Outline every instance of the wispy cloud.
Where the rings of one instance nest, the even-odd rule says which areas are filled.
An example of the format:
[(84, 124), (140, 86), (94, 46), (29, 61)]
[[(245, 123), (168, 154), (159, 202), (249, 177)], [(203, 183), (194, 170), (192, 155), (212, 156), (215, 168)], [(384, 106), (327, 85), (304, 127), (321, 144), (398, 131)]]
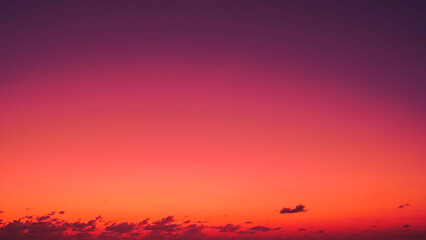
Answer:
[(399, 206), (398, 208), (402, 208), (410, 206), (410, 204), (409, 203), (405, 203), (405, 204)]

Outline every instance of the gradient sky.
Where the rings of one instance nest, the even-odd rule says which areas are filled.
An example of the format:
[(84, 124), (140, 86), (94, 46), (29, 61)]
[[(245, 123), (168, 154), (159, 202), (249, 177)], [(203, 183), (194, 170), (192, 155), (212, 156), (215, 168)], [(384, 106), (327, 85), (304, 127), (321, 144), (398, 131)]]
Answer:
[[(26, 215), (43, 215), (49, 212), (64, 210), (66, 221), (89, 220), (101, 214), (106, 220), (131, 222), (174, 216), (176, 220), (208, 221), (211, 225), (240, 224), (250, 220), (255, 224), (298, 229), (303, 228), (339, 230), (354, 227), (366, 228), (374, 224), (387, 230), (408, 224), (416, 231), (426, 231), (426, 218), (426, 3), (422, 1), (154, 1), (59, 1), (41, 2), (2, 1), (0, 5), (0, 219), (10, 221)], [(302, 203), (307, 211), (291, 214), (279, 214), (283, 207), (293, 208)]]

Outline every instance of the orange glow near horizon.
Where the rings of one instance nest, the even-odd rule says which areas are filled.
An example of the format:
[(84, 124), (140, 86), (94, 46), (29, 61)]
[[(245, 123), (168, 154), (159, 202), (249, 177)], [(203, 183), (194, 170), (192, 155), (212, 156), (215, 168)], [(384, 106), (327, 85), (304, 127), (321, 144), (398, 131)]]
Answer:
[[(3, 182), (8, 181), (4, 191), (15, 193), (4, 197), (1, 202), (15, 213), (10, 217), (16, 217), (28, 207), (39, 212), (65, 208), (89, 216), (99, 213), (110, 215), (114, 219), (137, 218), (141, 215), (162, 217), (168, 214), (193, 217), (225, 223), (229, 217), (241, 221), (251, 217), (264, 221), (286, 221), (275, 211), (284, 205), (306, 204), (310, 210), (303, 214), (303, 221), (336, 218), (338, 222), (346, 218), (386, 217), (402, 202), (416, 202), (416, 208), (426, 210), (423, 187), (424, 150), (413, 141), (424, 141), (424, 133), (418, 130), (417, 116), (403, 109), (394, 113), (391, 106), (376, 106), (366, 99), (353, 100), (340, 91), (333, 95), (326, 92), (317, 92), (296, 84), (305, 80), (293, 80), (296, 85), (283, 88), (289, 94), (281, 94), (274, 86), (257, 88), (257, 83), (241, 85), (248, 75), (259, 76), (259, 72), (237, 75), (205, 76), (202, 83), (181, 83), (186, 79), (194, 79), (200, 76), (182, 75), (175, 80), (173, 74), (145, 75), (136, 73), (136, 77), (125, 82), (87, 74), (92, 84), (83, 86), (77, 83), (83, 79), (69, 79), (66, 83), (56, 84), (47, 79), (44, 84), (26, 86), (26, 91), (10, 85), (6, 90), (15, 95), (3, 95), (2, 100), (7, 109), (2, 117), (2, 156), (9, 161), (2, 162), (1, 174)], [(218, 82), (223, 82), (224, 88), (211, 88)], [(410, 214), (413, 219), (418, 218), (417, 211)], [(62, 74), (58, 73), (51, 79), (57, 79)], [(59, 88), (68, 90), (61, 94)], [(322, 102), (330, 103), (322, 108)]]

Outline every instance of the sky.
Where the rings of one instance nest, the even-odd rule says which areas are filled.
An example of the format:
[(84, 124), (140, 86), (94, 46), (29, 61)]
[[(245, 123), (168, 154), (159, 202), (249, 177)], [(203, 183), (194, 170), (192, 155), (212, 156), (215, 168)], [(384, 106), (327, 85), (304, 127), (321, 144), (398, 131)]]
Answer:
[(426, 22), (424, 1), (77, 1), (4, 1), (0, 3), (0, 239), (217, 239), (422, 239), (426, 233)]

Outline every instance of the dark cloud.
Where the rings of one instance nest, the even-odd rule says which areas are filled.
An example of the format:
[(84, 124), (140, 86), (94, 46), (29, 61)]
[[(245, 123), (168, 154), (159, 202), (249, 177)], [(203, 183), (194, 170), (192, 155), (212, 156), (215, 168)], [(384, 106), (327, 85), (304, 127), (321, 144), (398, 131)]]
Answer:
[(219, 229), (220, 232), (234, 232), (242, 228), (241, 227), (240, 225), (229, 224), (224, 225), (226, 226), (217, 226), (213, 228)]
[(0, 210), (0, 214), (4, 213), (4, 211)]
[(50, 215), (46, 215), (38, 217), (37, 218), (38, 221), (42, 221), (46, 220), (50, 218)]
[(398, 208), (402, 208), (410, 206), (410, 204), (409, 203), (405, 203), (405, 204), (399, 206)]
[(205, 227), (202, 225), (192, 224), (188, 226), (187, 226), (182, 229), (184, 234), (186, 235), (191, 234), (189, 235), (197, 234), (201, 233), (201, 232)]
[(250, 221), (246, 221), (245, 224), (252, 224), (252, 222)]
[(118, 233), (127, 233), (131, 232), (135, 229), (137, 225), (132, 223), (122, 222), (124, 223), (117, 224), (115, 223), (109, 226), (105, 227), (105, 230), (108, 231)]
[(61, 215), (65, 214), (65, 212), (64, 211), (60, 211), (60, 212), (57, 213)]
[(282, 214), (295, 213), (307, 211), (305, 210), (305, 206), (301, 204), (297, 205), (295, 208), (291, 209), (293, 208), (284, 208), (279, 212)]
[[(246, 229), (239, 225), (229, 224), (222, 226), (212, 226), (196, 224), (178, 224), (172, 216), (167, 217), (150, 223), (148, 219), (138, 222), (133, 223), (129, 222), (118, 222), (104, 221), (100, 216), (87, 221), (68, 221), (52, 217), (52, 212), (43, 216), (26, 216), (14, 221), (6, 222), (0, 220), (0, 240), (231, 240), (235, 239), (246, 240), (264, 240), (283, 239), (284, 235), (281, 232), (281, 227), (271, 227), (259, 225)], [(417, 240), (423, 239), (424, 235), (412, 234), (408, 231), (409, 225), (405, 225), (388, 234), (376, 235), (371, 239), (372, 230), (360, 231), (356, 239), (364, 240), (370, 240), (374, 239), (381, 240), (392, 240), (396, 239)], [(288, 239), (299, 239), (296, 235), (292, 236), (291, 230), (288, 234)], [(304, 235), (302, 239), (310, 239), (309, 235)], [(312, 233), (324, 233), (323, 229)], [(305, 227), (297, 230), (300, 231), (306, 231)], [(333, 238), (330, 232), (327, 237)], [(347, 239), (337, 237), (333, 239)], [(375, 232), (375, 234), (380, 234), (380, 232)]]
[(254, 234), (257, 232), (255, 231), (238, 231), (235, 233), (240, 234)]
[(92, 232), (96, 230), (96, 222), (102, 218), (99, 215), (98, 217), (87, 222), (80, 222), (80, 221), (72, 223), (66, 223), (70, 228), (72, 231), (83, 232)]
[(265, 232), (273, 230), (269, 227), (261, 226), (255, 226), (249, 229), (249, 230), (254, 231), (258, 231)]
[(167, 217), (162, 219), (151, 224), (146, 225), (144, 228), (145, 230), (163, 232), (170, 232), (175, 231), (178, 226), (177, 224), (171, 224), (174, 222), (174, 218), (173, 216), (169, 216)]
[(35, 218), (35, 216), (32, 216), (29, 215), (25, 216), (21, 218), (17, 219), (20, 221), (25, 219), (29, 220)]
[(141, 227), (148, 224), (149, 218), (146, 218), (146, 219), (139, 222), (138, 225), (140, 227)]
[(73, 239), (83, 240), (92, 238), (91, 232), (93, 232), (96, 228), (95, 223), (97, 219), (92, 220), (86, 223), (74, 222), (75, 223), (56, 219), (52, 219), (49, 217), (55, 213), (48, 213), (50, 214), (38, 217), (27, 216), (0, 226), (0, 240), (20, 239), (27, 240), (37, 239), (44, 240), (44, 239), (61, 240), (72, 239), (67, 236), (72, 233)]

